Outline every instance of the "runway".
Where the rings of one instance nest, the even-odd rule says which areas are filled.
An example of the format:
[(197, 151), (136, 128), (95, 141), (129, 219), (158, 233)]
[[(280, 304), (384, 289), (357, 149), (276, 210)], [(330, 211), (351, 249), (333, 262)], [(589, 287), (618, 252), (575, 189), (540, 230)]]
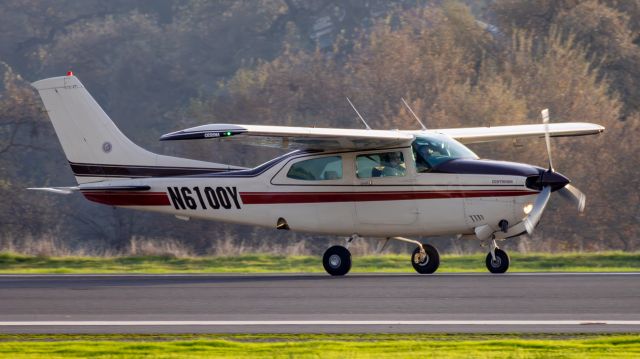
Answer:
[(322, 274), (288, 275), (0, 275), (0, 333), (263, 333), (440, 332), (640, 332), (640, 273), (554, 273), (538, 274), (516, 273), (503, 275), (478, 274), (394, 275), (353, 275), (337, 278)]

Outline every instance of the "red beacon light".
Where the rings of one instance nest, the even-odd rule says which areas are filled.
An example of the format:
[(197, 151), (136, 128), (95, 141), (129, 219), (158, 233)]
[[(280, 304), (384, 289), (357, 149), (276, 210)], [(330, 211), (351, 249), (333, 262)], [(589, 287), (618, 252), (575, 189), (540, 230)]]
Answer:
[(73, 72), (72, 71), (68, 71), (66, 75), (67, 76), (73, 76)]

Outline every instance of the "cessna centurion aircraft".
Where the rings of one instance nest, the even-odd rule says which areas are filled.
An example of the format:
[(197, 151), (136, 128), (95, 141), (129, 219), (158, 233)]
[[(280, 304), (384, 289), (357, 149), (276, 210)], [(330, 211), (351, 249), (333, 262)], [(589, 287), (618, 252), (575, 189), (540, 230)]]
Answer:
[[(346, 246), (334, 246), (325, 251), (323, 266), (330, 275), (344, 275), (351, 269), (350, 241), (361, 236), (399, 240), (416, 244), (410, 261), (418, 273), (434, 273), (439, 267), (439, 252), (432, 246), (405, 237), (452, 235), (484, 241), (491, 245), (485, 263), (491, 273), (504, 273), (509, 267), (509, 256), (497, 246), (496, 241), (532, 233), (539, 221), (552, 193), (556, 191), (577, 204), (579, 211), (584, 210), (585, 196), (567, 178), (554, 170), (551, 160), (550, 137), (600, 134), (605, 128), (591, 123), (548, 123), (548, 110), (542, 110), (543, 124), (449, 129), (427, 129), (416, 116), (422, 130), (381, 130), (365, 129), (342, 129), (226, 124), (209, 124), (166, 134), (159, 140), (201, 140), (232, 141), (250, 145), (282, 148), (293, 150), (254, 168), (247, 168), (155, 154), (142, 149), (124, 136), (73, 74), (68, 75), (38, 81), (32, 84), (39, 92), (78, 184), (73, 187), (34, 188), (41, 190), (67, 194), (80, 191), (88, 200), (103, 204), (171, 214), (181, 219), (196, 218), (347, 237)], [(547, 169), (526, 164), (480, 159), (465, 144), (545, 136), (550, 165)]]

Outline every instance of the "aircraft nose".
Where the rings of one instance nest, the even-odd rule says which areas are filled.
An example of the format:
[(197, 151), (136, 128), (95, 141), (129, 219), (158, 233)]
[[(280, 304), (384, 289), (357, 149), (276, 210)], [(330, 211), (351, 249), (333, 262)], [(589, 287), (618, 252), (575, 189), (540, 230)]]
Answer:
[(564, 187), (571, 182), (567, 177), (557, 172), (544, 171), (541, 175), (541, 181), (542, 187), (549, 186), (551, 187), (552, 191), (558, 190)]
[(571, 182), (567, 177), (557, 172), (546, 170), (539, 167), (539, 174), (535, 176), (529, 176), (526, 181), (526, 186), (533, 189), (540, 190), (546, 186), (550, 186), (552, 191), (555, 191), (563, 188)]

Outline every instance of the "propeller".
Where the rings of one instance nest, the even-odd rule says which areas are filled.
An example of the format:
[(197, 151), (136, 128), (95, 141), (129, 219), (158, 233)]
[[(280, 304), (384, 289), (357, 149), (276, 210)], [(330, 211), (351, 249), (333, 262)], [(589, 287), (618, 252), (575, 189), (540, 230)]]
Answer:
[(581, 191), (574, 186), (570, 184), (568, 179), (554, 170), (552, 161), (550, 136), (549, 127), (549, 110), (544, 108), (541, 112), (545, 133), (545, 137), (548, 159), (548, 170), (544, 172), (540, 175), (539, 184), (542, 188), (534, 203), (532, 210), (523, 221), (527, 233), (532, 234), (534, 229), (539, 221), (550, 198), (551, 191), (556, 188), (562, 197), (573, 202), (577, 205), (579, 212), (583, 212), (585, 207), (586, 197)]
[(551, 190), (551, 186), (545, 186), (538, 196), (537, 196), (532, 209), (528, 216), (524, 219), (524, 223), (527, 233), (531, 235), (534, 229), (539, 221), (546, 206), (550, 198)]
[[(577, 207), (580, 213), (584, 212), (586, 201), (586, 195), (573, 185), (567, 183), (567, 184), (558, 190), (562, 197), (574, 203)], [(549, 110), (544, 108), (541, 112), (545, 133), (545, 139), (547, 150), (549, 165), (549, 169), (542, 177), (542, 182), (545, 183), (545, 176), (551, 173), (555, 173), (552, 162), (549, 126)]]
[(559, 191), (559, 193), (563, 198), (573, 202), (576, 204), (580, 213), (584, 211), (586, 203), (586, 195), (577, 188), (571, 184), (567, 184), (566, 186)]
[(548, 171), (550, 172), (554, 172), (553, 165), (552, 167), (551, 146), (550, 142), (549, 123), (549, 110), (544, 108), (541, 112), (545, 133), (545, 140), (547, 149), (547, 153), (548, 157), (549, 167)]

